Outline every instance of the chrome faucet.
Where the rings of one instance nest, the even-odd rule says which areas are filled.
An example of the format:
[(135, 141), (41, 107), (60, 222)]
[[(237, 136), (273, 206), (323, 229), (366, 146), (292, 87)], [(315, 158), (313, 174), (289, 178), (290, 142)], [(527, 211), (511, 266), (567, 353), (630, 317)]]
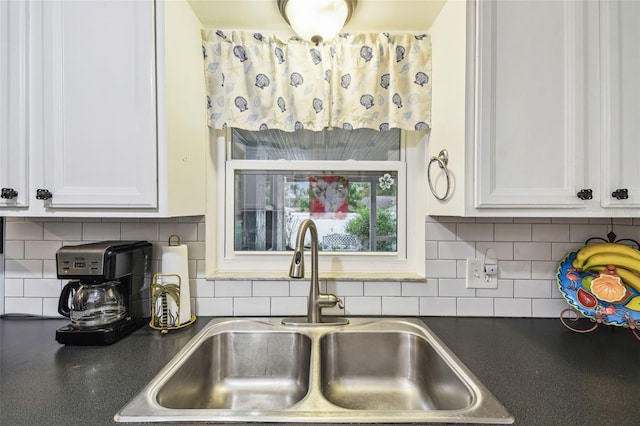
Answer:
[(308, 300), (308, 312), (306, 318), (287, 318), (283, 319), (283, 323), (291, 325), (310, 324), (348, 324), (348, 320), (345, 318), (334, 317), (322, 319), (322, 308), (338, 306), (344, 308), (342, 300), (333, 294), (324, 294), (320, 292), (318, 273), (318, 236), (317, 229), (314, 222), (310, 219), (306, 219), (302, 223), (299, 228), (296, 241), (296, 245), (290, 267), (289, 276), (297, 279), (304, 278), (304, 241), (307, 230), (310, 230), (311, 240), (311, 269), (310, 288)]

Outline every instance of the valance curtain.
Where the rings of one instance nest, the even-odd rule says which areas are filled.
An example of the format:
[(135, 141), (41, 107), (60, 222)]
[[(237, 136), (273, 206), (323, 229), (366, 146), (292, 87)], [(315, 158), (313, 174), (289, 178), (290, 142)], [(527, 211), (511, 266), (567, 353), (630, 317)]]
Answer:
[(234, 127), (249, 130), (277, 129), (287, 131), (303, 129), (316, 131), (336, 127), (347, 129), (366, 128), (383, 131), (392, 128), (408, 130), (427, 130), (430, 125), (431, 103), (431, 41), (428, 35), (361, 34), (357, 35), (345, 34), (328, 43), (317, 45), (294, 38), (284, 40), (255, 33), (237, 31), (205, 30), (202, 35), (208, 91), (209, 125), (214, 128)]

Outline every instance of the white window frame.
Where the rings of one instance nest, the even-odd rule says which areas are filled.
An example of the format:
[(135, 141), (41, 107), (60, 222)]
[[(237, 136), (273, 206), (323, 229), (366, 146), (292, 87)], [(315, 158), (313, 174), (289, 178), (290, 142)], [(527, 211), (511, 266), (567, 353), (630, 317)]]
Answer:
[[(251, 252), (233, 251), (233, 220), (225, 221), (226, 217), (234, 218), (234, 173), (235, 169), (250, 170), (278, 170), (335, 172), (361, 170), (398, 171), (397, 210), (397, 252), (319, 252), (319, 275), (321, 280), (353, 280), (420, 281), (425, 279), (425, 202), (426, 198), (425, 159), (428, 134), (421, 132), (401, 132), (401, 161), (307, 161), (273, 160), (266, 164), (264, 160), (228, 160), (231, 141), (231, 130), (221, 131), (211, 129), (210, 159), (206, 224), (206, 278), (228, 280), (264, 280), (287, 279), (292, 252)], [(306, 275), (310, 275), (310, 268), (307, 268)], [(305, 256), (310, 255), (307, 249)]]

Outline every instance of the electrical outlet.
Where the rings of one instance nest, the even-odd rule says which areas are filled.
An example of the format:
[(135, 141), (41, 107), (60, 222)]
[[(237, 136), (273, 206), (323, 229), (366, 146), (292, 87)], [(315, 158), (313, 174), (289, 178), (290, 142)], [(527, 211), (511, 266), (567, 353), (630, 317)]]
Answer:
[(494, 289), (497, 288), (497, 275), (487, 275), (485, 272), (485, 265), (483, 260), (472, 258), (467, 259), (466, 280), (466, 288)]

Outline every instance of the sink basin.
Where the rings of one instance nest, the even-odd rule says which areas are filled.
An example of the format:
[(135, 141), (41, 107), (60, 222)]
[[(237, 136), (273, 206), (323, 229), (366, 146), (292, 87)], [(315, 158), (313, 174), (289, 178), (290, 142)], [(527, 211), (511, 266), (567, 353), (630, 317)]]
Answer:
[(334, 332), (322, 337), (320, 344), (321, 363), (320, 384), (324, 396), (335, 405), (345, 408), (359, 410), (461, 410), (471, 407), (474, 401), (474, 393), (448, 364), (424, 338), (410, 332)]
[(147, 386), (115, 415), (117, 422), (272, 422), (377, 423), (513, 423), (513, 418), (499, 402), (433, 333), (418, 319), (378, 319), (350, 318), (349, 325), (284, 325), (281, 318), (258, 318), (254, 319), (216, 319), (207, 324), (152, 380)]
[(161, 406), (174, 409), (229, 409), (234, 410), (285, 409), (300, 401), (308, 392), (310, 365), (311, 339), (303, 334), (292, 332), (264, 332), (260, 333), (240, 332), (223, 332), (209, 337), (202, 342), (158, 391), (157, 400)]

